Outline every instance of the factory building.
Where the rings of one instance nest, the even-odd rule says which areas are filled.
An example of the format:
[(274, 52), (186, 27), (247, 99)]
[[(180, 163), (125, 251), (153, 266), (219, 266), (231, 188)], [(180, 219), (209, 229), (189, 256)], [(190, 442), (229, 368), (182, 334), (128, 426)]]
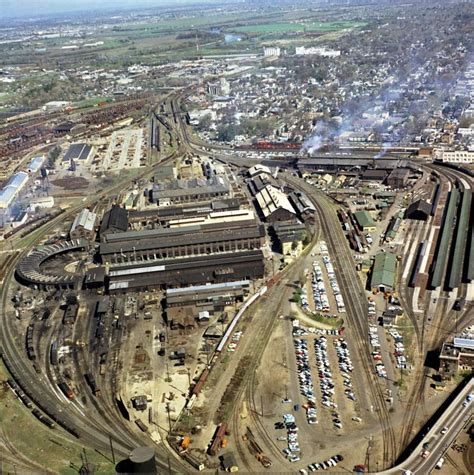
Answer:
[(151, 193), (151, 201), (159, 206), (167, 206), (185, 203), (207, 201), (218, 198), (226, 198), (231, 196), (231, 188), (227, 178), (220, 176), (214, 176), (207, 179), (201, 179), (179, 180), (169, 183), (165, 183), (155, 184)]
[(294, 220), (296, 216), (296, 212), (289, 200), (287, 195), (272, 185), (268, 185), (256, 194), (257, 203), (266, 221), (270, 222), (285, 221), (290, 221)]
[(201, 216), (206, 217), (212, 213), (216, 212), (231, 211), (239, 210), (240, 206), (240, 200), (232, 197), (227, 199), (216, 199), (211, 202), (195, 204), (194, 203), (177, 206), (171, 206), (149, 209), (141, 211), (131, 211), (128, 216), (130, 223), (138, 223), (143, 226), (147, 226), (157, 224), (164, 226), (168, 224), (171, 220), (192, 219)]
[(376, 226), (374, 221), (371, 215), (366, 211), (358, 211), (354, 213), (354, 216), (357, 222), (357, 224), (360, 230), (364, 232), (373, 232), (376, 230)]
[(394, 254), (386, 252), (382, 252), (376, 255), (372, 269), (372, 273), (370, 281), (370, 287), (373, 292), (380, 291), (382, 292), (393, 291), (395, 286), (396, 270), (396, 257)]
[(426, 221), (430, 215), (432, 206), (431, 204), (423, 200), (417, 200), (409, 205), (405, 212), (405, 218), (409, 219), (420, 220)]
[(171, 288), (166, 291), (166, 304), (167, 308), (182, 307), (193, 307), (196, 312), (206, 311), (211, 312), (224, 310), (225, 306), (232, 305), (239, 301), (243, 301), (244, 297), (249, 292), (250, 281), (246, 280), (237, 281), (206, 285), (201, 285), (179, 288)]
[(158, 261), (162, 259), (188, 257), (186, 256), (208, 255), (235, 251), (261, 249), (265, 241), (265, 231), (263, 225), (258, 225), (253, 221), (232, 221), (218, 223), (138, 231), (131, 231), (114, 234), (108, 234), (100, 246), (100, 255), (104, 263), (117, 264), (139, 260), (146, 261)]
[(218, 254), (211, 256), (201, 256), (183, 257), (179, 259), (164, 259), (159, 262), (132, 262), (115, 267), (108, 272), (109, 291), (125, 292), (130, 289), (138, 290), (153, 287), (161, 288), (174, 287), (180, 287), (199, 284), (229, 282), (239, 280), (248, 280), (264, 277), (264, 257), (261, 250), (253, 250)]
[(455, 376), (461, 371), (471, 371), (474, 367), (474, 339), (468, 338), (454, 338), (452, 343), (444, 342), (440, 355), (440, 373), (443, 379), (450, 379)]
[(408, 181), (410, 174), (410, 169), (406, 168), (398, 168), (391, 171), (386, 180), (386, 184), (391, 187), (396, 189), (400, 189), (406, 187), (408, 183)]
[(73, 162), (79, 161), (85, 163), (89, 161), (92, 157), (94, 153), (93, 147), (84, 143), (75, 143), (70, 145), (63, 158), (63, 165), (68, 166)]
[(106, 235), (112, 233), (117, 233), (124, 232), (128, 230), (129, 224), (128, 214), (126, 210), (117, 205), (113, 205), (110, 210), (106, 212), (103, 218), (100, 229), (100, 234), (101, 238)]
[(0, 189), (0, 227), (4, 227), (10, 218), (12, 213), (12, 208), (19, 197), (21, 192), (28, 182), (29, 175), (25, 172), (19, 172), (14, 175), (11, 178), (4, 187)]
[(93, 240), (95, 237), (95, 226), (97, 218), (97, 215), (86, 208), (79, 213), (74, 220), (70, 230), (70, 239), (75, 239), (84, 238), (88, 240)]
[(37, 156), (32, 159), (27, 168), (27, 170), (30, 174), (34, 174), (38, 172), (43, 165), (47, 157), (43, 156)]
[(303, 249), (303, 241), (308, 237), (306, 226), (300, 223), (275, 223), (272, 227), (280, 246), (281, 253), (284, 255), (299, 254)]

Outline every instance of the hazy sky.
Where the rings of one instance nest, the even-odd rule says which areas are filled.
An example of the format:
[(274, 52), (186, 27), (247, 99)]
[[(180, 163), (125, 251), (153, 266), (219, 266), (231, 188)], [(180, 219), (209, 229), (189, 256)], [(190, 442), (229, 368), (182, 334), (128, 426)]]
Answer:
[(19, 16), (23, 17), (36, 15), (88, 10), (97, 10), (103, 8), (145, 6), (176, 5), (182, 5), (192, 3), (215, 3), (217, 0), (0, 0), (0, 18)]

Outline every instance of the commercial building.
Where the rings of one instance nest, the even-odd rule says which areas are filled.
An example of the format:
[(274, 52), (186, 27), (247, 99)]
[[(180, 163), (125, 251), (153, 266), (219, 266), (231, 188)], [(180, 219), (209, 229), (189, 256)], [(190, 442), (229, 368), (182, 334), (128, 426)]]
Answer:
[(454, 338), (452, 342), (444, 342), (440, 355), (440, 373), (443, 379), (449, 379), (457, 375), (461, 371), (471, 371), (474, 367), (474, 339), (466, 338)]
[(126, 292), (130, 289), (147, 289), (151, 287), (166, 288), (211, 283), (229, 282), (239, 280), (248, 280), (264, 277), (264, 257), (261, 250), (217, 254), (212, 256), (201, 256), (183, 257), (179, 259), (164, 259), (159, 262), (132, 262), (115, 267), (109, 271), (108, 279), (110, 291)]
[(97, 218), (97, 215), (86, 208), (79, 213), (74, 220), (70, 230), (70, 238), (75, 239), (84, 238), (88, 240), (93, 240), (95, 237), (95, 226)]
[(436, 151), (437, 158), (444, 162), (454, 163), (469, 164), (474, 163), (474, 151), (460, 150), (453, 151), (441, 150)]
[(386, 180), (386, 184), (391, 187), (399, 189), (404, 187), (408, 184), (408, 180), (410, 175), (410, 169), (406, 168), (397, 168), (392, 171), (388, 176)]
[(217, 198), (226, 198), (231, 196), (231, 188), (227, 178), (220, 176), (214, 176), (208, 179), (178, 180), (174, 182), (168, 183), (155, 184), (151, 193), (151, 201), (161, 206), (167, 206), (177, 204), (203, 201), (207, 201)]
[(291, 204), (287, 195), (277, 188), (271, 185), (268, 185), (256, 194), (257, 203), (265, 219), (269, 222), (286, 221), (290, 221), (294, 220), (296, 216), (296, 212), (294, 208)]
[(281, 51), (279, 47), (264, 47), (263, 50), (264, 57), (278, 57), (281, 55)]
[(302, 46), (295, 48), (295, 55), (299, 56), (304, 55), (315, 55), (323, 57), (332, 57), (330, 58), (338, 57), (342, 54), (340, 50), (333, 50), (327, 49), (323, 47), (306, 47)]
[(358, 211), (354, 213), (354, 216), (357, 222), (357, 224), (360, 230), (364, 232), (373, 232), (376, 230), (376, 226), (374, 221), (371, 215), (366, 211)]
[(382, 252), (376, 255), (372, 269), (372, 272), (370, 280), (370, 288), (374, 291), (383, 291), (381, 292), (393, 291), (395, 286), (396, 270), (396, 264), (397, 260), (394, 254), (386, 252)]

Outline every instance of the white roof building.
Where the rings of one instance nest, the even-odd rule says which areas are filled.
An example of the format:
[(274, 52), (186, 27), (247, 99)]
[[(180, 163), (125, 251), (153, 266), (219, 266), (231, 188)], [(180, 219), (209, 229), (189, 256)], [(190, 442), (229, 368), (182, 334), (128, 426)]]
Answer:
[(294, 208), (291, 204), (287, 195), (277, 188), (271, 185), (268, 185), (259, 192), (256, 195), (257, 202), (265, 218), (270, 221), (280, 221), (290, 219), (296, 215), (296, 212)]
[(83, 209), (76, 217), (71, 227), (71, 234), (79, 228), (81, 228), (86, 231), (93, 232), (94, 230), (96, 220), (97, 216), (96, 214), (87, 209)]
[(0, 191), (0, 208), (4, 209), (9, 207), (14, 201), (18, 196), (20, 192), (24, 187), (27, 184), (29, 176), (28, 173), (22, 171), (15, 174), (9, 181)]

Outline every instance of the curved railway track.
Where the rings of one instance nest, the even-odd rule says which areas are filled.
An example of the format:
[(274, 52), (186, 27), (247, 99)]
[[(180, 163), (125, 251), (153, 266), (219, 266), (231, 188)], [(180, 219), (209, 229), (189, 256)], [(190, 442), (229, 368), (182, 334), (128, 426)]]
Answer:
[[(407, 447), (413, 436), (413, 429), (418, 411), (419, 407), (424, 407), (425, 397), (425, 385), (430, 372), (429, 368), (424, 367), (424, 361), (417, 369), (414, 379), (416, 383), (411, 392), (405, 409), (406, 417), (403, 427), (400, 443), (401, 450)], [(428, 316), (425, 310), (420, 328), (419, 324), (416, 318), (412, 318), (412, 312), (409, 305), (404, 305), (413, 324), (416, 333), (421, 335), (419, 347), (420, 354), (424, 356), (425, 350), (431, 350), (439, 347), (445, 339), (445, 334), (450, 334), (457, 329), (450, 326), (449, 331), (443, 330), (444, 322), (452, 317), (453, 310), (447, 308), (448, 304), (447, 300), (443, 299), (440, 304), (442, 308), (438, 310), (437, 314), (443, 317), (442, 322), (430, 326), (434, 327), (434, 332), (427, 334), (427, 320)], [(461, 178), (469, 183), (472, 189), (472, 180), (469, 176), (463, 175), (460, 171), (456, 171), (427, 164), (423, 166), (427, 168), (431, 171), (435, 169), (440, 180), (448, 180), (453, 187), (456, 183), (462, 183)], [(447, 297), (447, 292), (443, 291), (441, 297)]]
[(365, 302), (365, 294), (359, 279), (354, 270), (354, 265), (348, 248), (347, 241), (342, 232), (335, 213), (331, 211), (332, 206), (327, 200), (322, 204), (323, 196), (314, 197), (314, 189), (309, 189), (293, 179), (287, 179), (288, 183), (301, 191), (305, 192), (316, 208), (320, 217), (323, 232), (331, 254), (336, 264), (335, 268), (338, 273), (338, 279), (342, 285), (340, 285), (347, 308), (347, 318), (352, 328), (356, 330), (358, 337), (356, 344), (365, 372), (368, 376), (369, 388), (372, 398), (378, 407), (377, 414), (382, 428), (383, 466), (389, 466), (395, 458), (397, 451), (397, 445), (388, 410), (385, 401), (385, 396), (379, 382), (375, 380), (374, 369), (370, 353), (370, 348), (368, 342), (368, 314)]

